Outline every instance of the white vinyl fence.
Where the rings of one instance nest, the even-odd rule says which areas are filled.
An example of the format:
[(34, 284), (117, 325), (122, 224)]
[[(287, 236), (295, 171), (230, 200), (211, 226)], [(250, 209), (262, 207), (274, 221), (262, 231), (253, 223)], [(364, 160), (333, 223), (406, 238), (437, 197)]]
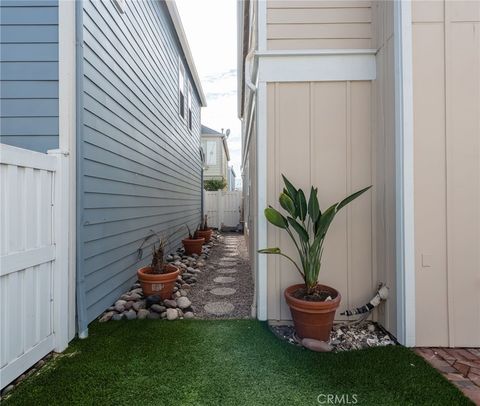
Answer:
[(228, 192), (222, 191), (205, 191), (204, 197), (205, 199), (205, 212), (208, 216), (208, 222), (211, 227), (220, 229), (223, 227), (237, 227), (240, 222), (240, 218), (242, 199), (242, 191), (232, 191)]
[(0, 388), (4, 387), (52, 350), (61, 351), (65, 349), (68, 343), (68, 313), (67, 309), (68, 291), (68, 234), (67, 195), (68, 191), (66, 158), (58, 151), (49, 151), (48, 155), (0, 144)]

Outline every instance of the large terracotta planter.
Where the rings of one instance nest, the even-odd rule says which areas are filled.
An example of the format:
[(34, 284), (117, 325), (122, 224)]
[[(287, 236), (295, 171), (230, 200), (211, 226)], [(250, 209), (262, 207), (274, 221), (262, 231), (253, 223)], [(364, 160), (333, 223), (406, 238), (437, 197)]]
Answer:
[(213, 235), (213, 230), (211, 229), (209, 229), (204, 231), (202, 230), (197, 230), (195, 233), (195, 237), (202, 238), (206, 239), (205, 240), (205, 243), (209, 243), (211, 239), (212, 233)]
[(294, 297), (293, 293), (306, 286), (303, 284), (297, 284), (289, 287), (284, 292), (287, 304), (289, 305), (294, 323), (296, 332), (299, 338), (311, 338), (323, 341), (328, 342), (332, 328), (336, 310), (339, 306), (341, 299), (341, 295), (337, 290), (325, 285), (318, 285), (321, 289), (331, 293), (331, 297), (336, 297), (332, 300), (321, 302), (302, 300)]
[(180, 271), (176, 266), (169, 264), (165, 265), (167, 273), (159, 274), (153, 273), (153, 268), (150, 266), (144, 267), (137, 270), (137, 276), (142, 287), (144, 296), (159, 295), (162, 300), (171, 298), (177, 277), (180, 273)]
[(182, 239), (183, 247), (184, 245), (186, 255), (190, 255), (194, 254), (201, 255), (202, 251), (202, 247), (206, 239), (202, 238), (194, 238), (192, 239), (188, 238), (183, 240)]

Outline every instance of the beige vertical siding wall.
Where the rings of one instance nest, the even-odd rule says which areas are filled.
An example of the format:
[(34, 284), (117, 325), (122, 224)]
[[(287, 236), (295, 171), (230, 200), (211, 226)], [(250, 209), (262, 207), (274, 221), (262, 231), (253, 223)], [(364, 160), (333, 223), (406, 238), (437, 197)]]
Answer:
[(415, 234), (416, 256), (416, 335), (417, 345), (463, 346), (480, 346), (480, 1), (415, 1), (413, 7), (414, 136), (415, 140)]
[(268, 0), (267, 7), (267, 48), (271, 50), (316, 49), (326, 49), (371, 48), (372, 38), (372, 16), (371, 1), (357, 0), (275, 0)]
[(396, 277), (395, 238), (395, 152), (394, 75), (394, 16), (393, 1), (372, 1), (373, 47), (379, 50), (376, 56), (377, 70), (376, 80), (372, 81), (373, 108), (372, 124), (374, 135), (374, 183), (376, 191), (375, 214), (376, 256), (375, 256), (378, 280), (387, 284), (390, 289), (390, 295), (385, 304), (379, 307), (378, 320), (393, 334), (397, 333), (396, 314)]
[[(354, 191), (373, 183), (371, 109), (371, 82), (352, 82), (278, 83), (271, 83), (267, 85), (268, 180), (267, 202), (278, 208), (278, 196), (284, 186), (281, 177), (282, 172), (297, 186), (309, 190), (310, 185), (318, 185), (320, 205), (324, 209)], [(374, 203), (371, 191), (340, 212), (332, 225), (326, 242), (320, 282), (336, 287), (343, 295), (342, 308), (361, 305), (369, 300), (377, 281), (374, 253)], [(268, 256), (268, 319), (285, 320), (292, 318), (283, 298), (283, 289), (299, 280), (291, 265), (280, 258)], [(289, 254), (296, 255), (287, 234), (269, 225), (268, 232), (268, 246), (277, 246)]]

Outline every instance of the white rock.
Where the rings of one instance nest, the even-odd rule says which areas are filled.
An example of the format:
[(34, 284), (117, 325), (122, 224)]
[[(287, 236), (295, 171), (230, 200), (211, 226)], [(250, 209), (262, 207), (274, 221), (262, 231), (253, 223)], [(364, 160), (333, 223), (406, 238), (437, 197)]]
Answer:
[(193, 319), (195, 317), (193, 312), (187, 312), (185, 313), (184, 314), (184, 318), (187, 319)]
[(179, 316), (177, 310), (178, 309), (174, 309), (170, 308), (168, 310), (167, 308), (166, 315), (168, 320), (173, 321), (171, 320), (176, 320)]
[(183, 296), (176, 299), (177, 306), (181, 309), (185, 309), (191, 306), (191, 301), (186, 297)]
[(332, 346), (326, 342), (310, 338), (306, 338), (302, 339), (301, 344), (306, 348), (312, 351), (319, 352), (329, 352), (333, 350)]
[(149, 315), (149, 311), (145, 309), (139, 309), (137, 314), (137, 318), (141, 320), (145, 319)]

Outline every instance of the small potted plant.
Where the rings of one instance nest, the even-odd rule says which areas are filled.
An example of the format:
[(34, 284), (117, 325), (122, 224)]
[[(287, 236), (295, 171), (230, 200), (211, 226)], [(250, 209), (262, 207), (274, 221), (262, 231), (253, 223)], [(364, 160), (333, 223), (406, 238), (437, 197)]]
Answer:
[(187, 228), (189, 236), (188, 238), (182, 240), (186, 255), (190, 255), (194, 254), (201, 255), (202, 251), (202, 247), (205, 241), (205, 239), (203, 238), (194, 236), (191, 231), (187, 224)]
[(284, 253), (278, 248), (268, 248), (259, 250), (260, 253), (280, 255), (290, 261), (301, 276), (305, 283), (292, 285), (286, 289), (284, 293), (286, 301), (290, 308), (296, 331), (299, 338), (311, 338), (328, 342), (334, 319), (335, 313), (340, 304), (341, 296), (336, 289), (318, 283), (318, 279), (323, 251), (323, 246), (328, 229), (336, 214), (345, 206), (371, 188), (370, 186), (354, 193), (340, 202), (334, 204), (322, 213), (319, 206), (316, 188), (312, 187), (308, 201), (302, 189), (297, 189), (282, 175), (285, 187), (279, 198), (280, 205), (287, 213), (286, 217), (270, 206), (265, 209), (265, 216), (270, 223), (286, 231), (293, 243), (298, 253), (300, 264)]
[(199, 238), (203, 238), (205, 239), (205, 243), (209, 243), (210, 242), (213, 231), (210, 227), (208, 227), (207, 219), (207, 215), (204, 216), (204, 221), (201, 222), (199, 227), (195, 232), (195, 237)]
[(153, 246), (152, 260), (151, 265), (141, 268), (137, 272), (137, 276), (142, 287), (145, 296), (158, 295), (162, 298), (162, 300), (171, 298), (177, 277), (180, 273), (180, 271), (176, 266), (164, 262), (165, 248), (165, 241), (161, 240), (158, 247)]

